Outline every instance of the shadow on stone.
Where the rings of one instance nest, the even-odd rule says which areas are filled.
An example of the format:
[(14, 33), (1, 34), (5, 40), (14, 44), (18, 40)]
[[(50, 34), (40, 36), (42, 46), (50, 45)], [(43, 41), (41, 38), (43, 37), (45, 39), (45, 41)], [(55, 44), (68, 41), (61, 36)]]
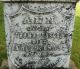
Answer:
[[(66, 68), (62, 68), (64, 67), (59, 68), (55, 67), (57, 68), (52, 68), (46, 67), (48, 68), (44, 67), (40, 67), (42, 68), (36, 68), (39, 69), (68, 69)], [(17, 69), (36, 69), (34, 68), (27, 68), (23, 66), (23, 67)]]

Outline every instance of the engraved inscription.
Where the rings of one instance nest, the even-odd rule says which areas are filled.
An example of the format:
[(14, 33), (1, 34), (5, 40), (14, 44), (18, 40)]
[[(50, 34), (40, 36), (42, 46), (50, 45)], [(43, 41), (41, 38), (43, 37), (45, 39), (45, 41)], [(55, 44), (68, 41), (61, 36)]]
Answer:
[(74, 23), (74, 11), (75, 5), (71, 3), (52, 3), (18, 3), (11, 4), (9, 3), (5, 3), (5, 21), (6, 35), (8, 54), (9, 62), (11, 63), (10, 66), (12, 65), (12, 68), (14, 65), (14, 69), (19, 69), (23, 67), (28, 68), (42, 68), (40, 67), (52, 68), (59, 67), (68, 68), (69, 64), (70, 54), (72, 44), (72, 35)]

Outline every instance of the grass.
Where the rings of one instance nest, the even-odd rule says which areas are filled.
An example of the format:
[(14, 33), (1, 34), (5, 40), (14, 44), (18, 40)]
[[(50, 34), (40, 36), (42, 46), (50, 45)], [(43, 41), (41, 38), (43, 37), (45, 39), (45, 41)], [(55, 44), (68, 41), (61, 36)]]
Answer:
[[(75, 27), (73, 35), (73, 42), (72, 53), (71, 58), (75, 63), (78, 69), (80, 69), (80, 3), (78, 3), (76, 7), (76, 11), (75, 20)], [(5, 38), (4, 24), (3, 19), (3, 12), (2, 14), (3, 10), (2, 8), (3, 4), (1, 2), (0, 5), (0, 62), (1, 64), (2, 60), (7, 58), (6, 51)]]
[(78, 69), (80, 69), (80, 1), (78, 4), (77, 2), (76, 11), (75, 20), (75, 24), (73, 36), (73, 42), (72, 53), (71, 58), (75, 63)]
[(4, 31), (5, 33), (4, 28), (3, 15), (2, 11), (3, 12), (2, 6), (4, 5), (1, 3), (0, 4), (0, 65), (2, 61), (2, 60), (7, 58), (6, 51), (5, 38), (5, 34)]

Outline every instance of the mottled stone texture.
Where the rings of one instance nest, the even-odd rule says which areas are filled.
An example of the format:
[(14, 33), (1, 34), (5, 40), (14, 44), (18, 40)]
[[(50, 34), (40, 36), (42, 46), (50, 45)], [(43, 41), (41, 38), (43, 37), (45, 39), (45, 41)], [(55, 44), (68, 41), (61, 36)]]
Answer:
[[(3, 60), (1, 65), (0, 68), (1, 69), (9, 69), (8, 62), (7, 60)], [(76, 65), (75, 64), (71, 59), (70, 62), (69, 69), (77, 69)], [(59, 69), (64, 69), (62, 68), (56, 68)], [(52, 67), (51, 69), (53, 69)], [(22, 69), (22, 68), (21, 67), (21, 69)], [(23, 67), (23, 69), (24, 69), (24, 68)], [(38, 69), (39, 69), (39, 68), (38, 67)], [(41, 67), (41, 69), (42, 69), (42, 68)]]
[(47, 3), (49, 2), (43, 3), (33, 3), (29, 2), (31, 3), (5, 3), (4, 6), (4, 14), (5, 26), (6, 36), (7, 50), (8, 56), (9, 68), (12, 69), (28, 69), (26, 68), (33, 69), (39, 69), (44, 68), (44, 69), (48, 68), (53, 69), (65, 69), (69, 68), (69, 63), (71, 51), (72, 43), (72, 35), (74, 24), (74, 20), (75, 4), (73, 3)]

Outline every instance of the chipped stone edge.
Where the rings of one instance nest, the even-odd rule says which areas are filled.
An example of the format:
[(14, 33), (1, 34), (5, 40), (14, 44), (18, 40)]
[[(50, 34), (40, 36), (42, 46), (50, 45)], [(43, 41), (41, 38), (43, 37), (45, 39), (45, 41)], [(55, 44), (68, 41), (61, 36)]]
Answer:
[(57, 2), (60, 3), (58, 2), (63, 3), (61, 2), (68, 3), (75, 3), (79, 1), (80, 0), (0, 0), (3, 2), (55, 2), (55, 3)]

